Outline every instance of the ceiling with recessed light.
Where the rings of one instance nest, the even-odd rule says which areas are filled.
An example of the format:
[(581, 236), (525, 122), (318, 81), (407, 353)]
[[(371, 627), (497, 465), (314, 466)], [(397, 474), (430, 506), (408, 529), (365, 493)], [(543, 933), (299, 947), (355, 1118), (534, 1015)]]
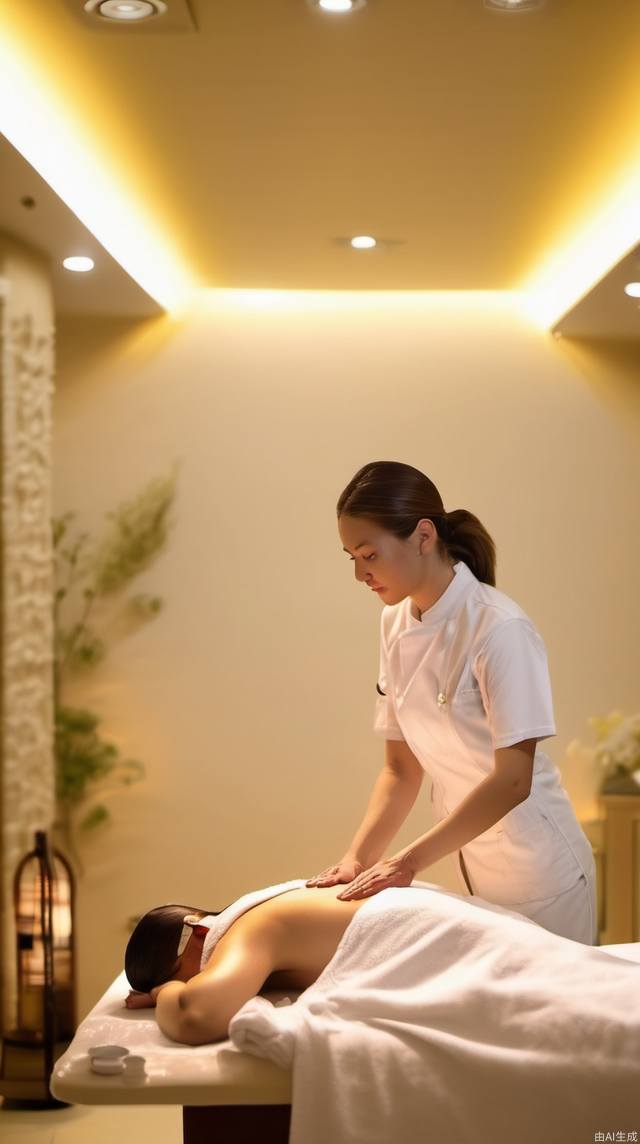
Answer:
[[(598, 227), (599, 256), (581, 263), (574, 244), (593, 242), (588, 224), (640, 174), (640, 97), (636, 80), (640, 6), (635, 0), (545, 0), (529, 10), (499, 10), (484, 0), (369, 0), (350, 12), (327, 12), (310, 0), (167, 0), (166, 11), (148, 20), (105, 21), (78, 0), (0, 0), (0, 36), (23, 68), (82, 137), (88, 160), (81, 181), (86, 208), (79, 209), (12, 133), (6, 99), (0, 122), (0, 228), (48, 252), (55, 264), (56, 301), (61, 311), (144, 314), (158, 312), (164, 300), (153, 296), (152, 277), (137, 276), (100, 224), (112, 199), (100, 177), (106, 171), (137, 218), (151, 224), (159, 246), (169, 244), (173, 263), (194, 287), (295, 290), (523, 291), (550, 259), (579, 274), (550, 322), (566, 333), (635, 338), (640, 328), (640, 302), (623, 291), (629, 275), (640, 280), (640, 211), (621, 228), (613, 221)], [(92, 273), (75, 275), (58, 268), (63, 256), (89, 253), (97, 265)], [(355, 250), (354, 236), (374, 236), (377, 245)], [(52, 125), (48, 147), (55, 152), (57, 135)]]

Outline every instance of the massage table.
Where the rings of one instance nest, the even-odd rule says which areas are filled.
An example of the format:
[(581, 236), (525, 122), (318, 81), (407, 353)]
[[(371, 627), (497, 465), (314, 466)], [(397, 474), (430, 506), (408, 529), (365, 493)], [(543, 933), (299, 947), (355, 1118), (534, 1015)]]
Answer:
[[(182, 1045), (167, 1038), (158, 1027), (154, 1009), (128, 1009), (123, 1005), (130, 988), (123, 970), (80, 1024), (71, 1043), (55, 1064), (49, 1088), (56, 1099), (71, 1104), (95, 1105), (128, 1104), (170, 1104), (183, 1106), (183, 1144), (241, 1144), (288, 1144), (291, 1109), (291, 1072), (266, 1059), (240, 1051), (229, 1039), (199, 1046)], [(99, 1075), (91, 1070), (88, 1051), (91, 1046), (113, 1044), (128, 1048), (130, 1053), (144, 1055), (147, 1075), (141, 1079), (119, 1075)], [(640, 942), (599, 946), (601, 950), (640, 963)], [(293, 1004), (302, 991), (290, 990), (261, 990), (259, 994), (275, 1004), (288, 997)]]

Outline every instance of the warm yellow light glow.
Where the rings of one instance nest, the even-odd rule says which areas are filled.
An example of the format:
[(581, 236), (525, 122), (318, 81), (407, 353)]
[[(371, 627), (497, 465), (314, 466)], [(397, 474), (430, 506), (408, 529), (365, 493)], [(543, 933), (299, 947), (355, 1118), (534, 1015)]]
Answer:
[(110, 172), (114, 162), (108, 155), (102, 154), (73, 109), (61, 105), (53, 88), (26, 55), (19, 37), (12, 35), (10, 27), (3, 27), (0, 42), (0, 130), (130, 276), (160, 305), (175, 316), (182, 316), (189, 308), (196, 284), (173, 250), (168, 236), (154, 229), (147, 204), (134, 202)]
[[(514, 291), (293, 290), (201, 288), (173, 246), (173, 218), (154, 226), (152, 200), (126, 190), (129, 182), (142, 166), (124, 130), (106, 138), (110, 122), (106, 115), (97, 129), (81, 99), (71, 99), (69, 92), (81, 90), (80, 81), (64, 95), (56, 79), (73, 72), (73, 60), (63, 54), (37, 52), (35, 37), (29, 38), (30, 23), (21, 16), (30, 6), (13, 5), (7, 0), (0, 41), (0, 130), (123, 268), (167, 312), (168, 326), (193, 312), (228, 306), (256, 310), (312, 311), (350, 309), (401, 309), (408, 304), (456, 313), (509, 309), (539, 329), (550, 330), (622, 258), (640, 242), (640, 163), (637, 158), (616, 180), (616, 189), (598, 203), (581, 206), (581, 221), (542, 258), (532, 274)], [(153, 187), (153, 171), (145, 171), (148, 187)], [(170, 332), (163, 324), (162, 339)], [(359, 235), (354, 247), (367, 237)]]
[(640, 166), (636, 160), (634, 166), (625, 172), (606, 201), (576, 228), (566, 242), (555, 248), (521, 287), (522, 311), (540, 329), (549, 330), (624, 257), (637, 245), (640, 238)]
[(494, 312), (499, 313), (509, 312), (521, 318), (520, 296), (509, 291), (473, 291), (451, 290), (447, 291), (357, 290), (277, 290), (202, 288), (193, 300), (193, 313), (206, 313), (219, 312), (226, 308), (233, 310), (268, 310), (309, 312), (361, 310), (405, 311), (412, 307), (422, 307), (427, 310), (462, 314)]

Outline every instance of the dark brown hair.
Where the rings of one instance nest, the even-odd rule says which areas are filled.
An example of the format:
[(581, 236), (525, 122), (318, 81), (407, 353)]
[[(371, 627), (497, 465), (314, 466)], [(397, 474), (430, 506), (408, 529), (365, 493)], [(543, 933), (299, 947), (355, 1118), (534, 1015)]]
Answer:
[(131, 988), (137, 991), (147, 993), (154, 987), (167, 981), (178, 971), (180, 959), (176, 955), (184, 917), (190, 914), (202, 916), (216, 915), (221, 912), (184, 905), (169, 904), (153, 908), (141, 917), (130, 936), (125, 953), (125, 973)]
[(438, 490), (431, 480), (419, 470), (407, 464), (393, 461), (373, 461), (360, 468), (340, 495), (337, 504), (337, 517), (344, 515), (366, 518), (403, 540), (412, 535), (420, 519), (429, 518), (434, 522), (438, 536), (438, 550), (443, 559), (463, 560), (479, 581), (495, 586), (496, 549), (493, 539), (477, 517), (467, 509), (458, 509), (447, 514)]

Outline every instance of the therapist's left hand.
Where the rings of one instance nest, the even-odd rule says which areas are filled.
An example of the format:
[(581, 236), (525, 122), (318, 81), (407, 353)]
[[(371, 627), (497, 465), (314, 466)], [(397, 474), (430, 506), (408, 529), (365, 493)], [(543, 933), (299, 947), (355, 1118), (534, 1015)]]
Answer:
[(416, 871), (408, 865), (405, 858), (392, 858), (384, 859), (362, 872), (337, 895), (337, 900), (355, 900), (371, 896), (384, 889), (396, 886), (405, 887), (411, 884), (415, 876)]

